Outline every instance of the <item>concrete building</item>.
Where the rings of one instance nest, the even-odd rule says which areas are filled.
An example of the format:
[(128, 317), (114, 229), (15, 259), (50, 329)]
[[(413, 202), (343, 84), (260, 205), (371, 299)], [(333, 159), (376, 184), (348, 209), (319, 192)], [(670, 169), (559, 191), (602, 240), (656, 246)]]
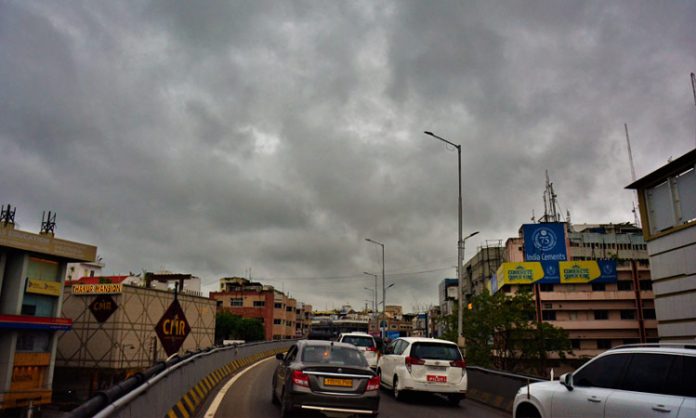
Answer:
[(295, 338), (297, 330), (297, 300), (286, 295), (270, 286), (239, 277), (229, 277), (220, 279), (220, 292), (210, 292), (211, 299), (217, 300), (217, 308), (220, 312), (225, 311), (242, 317), (259, 319), (264, 326), (266, 340), (271, 340)]
[(454, 313), (454, 306), (457, 302), (458, 286), (458, 279), (454, 278), (444, 278), (438, 286), (438, 301), (440, 309), (443, 315), (449, 315)]
[(468, 303), (471, 296), (482, 292), (486, 287), (486, 281), (492, 276), (503, 261), (503, 248), (500, 241), (496, 241), (492, 243), (488, 242), (478, 248), (476, 254), (467, 261), (464, 266), (464, 281), (463, 285), (464, 303)]
[(670, 342), (687, 342), (694, 343), (696, 339), (696, 148), (688, 153), (663, 166), (626, 187), (637, 191), (643, 232), (650, 260), (655, 298), (655, 310), (658, 322), (657, 326), (660, 340)]
[[(129, 276), (101, 276), (84, 278), (67, 283), (62, 306), (63, 316), (73, 320), (73, 330), (59, 333), (56, 366), (55, 389), (62, 392), (72, 391), (78, 400), (88, 398), (96, 391), (106, 388), (132, 374), (168, 357), (154, 329), (174, 299), (173, 289), (146, 287), (139, 277)], [(214, 346), (216, 301), (197, 295), (195, 291), (183, 291), (177, 297), (190, 330), (178, 352)]]
[(70, 263), (67, 265), (65, 281), (70, 281), (77, 280), (82, 277), (87, 277), (102, 276), (102, 270), (105, 266), (101, 258), (97, 257), (97, 260), (92, 262)]
[(0, 223), (0, 410), (27, 407), (31, 402), (33, 406), (50, 403), (53, 389), (54, 371), (59, 330), (69, 330), (73, 325), (72, 321), (62, 315), (63, 280), (69, 262), (93, 262), (96, 256), (96, 247), (55, 238), (49, 225), (44, 232), (37, 234), (21, 231), (14, 228), (14, 210), (3, 208)]
[[(611, 347), (627, 343), (650, 342), (656, 341), (657, 329), (647, 250), (640, 228), (627, 224), (577, 225), (570, 226), (563, 224), (567, 227), (566, 243), (569, 261), (584, 261), (602, 259), (616, 260), (616, 280), (610, 283), (558, 284), (539, 284), (535, 299), (539, 316), (545, 321), (567, 330), (576, 357), (593, 356)], [(502, 259), (518, 262), (523, 259), (522, 237), (507, 239)], [(524, 285), (504, 284), (497, 291), (514, 292)]]
[(296, 327), (295, 336), (300, 337), (306, 337), (309, 333), (311, 329), (313, 316), (312, 311), (312, 306), (298, 301), (298, 305), (296, 309)]

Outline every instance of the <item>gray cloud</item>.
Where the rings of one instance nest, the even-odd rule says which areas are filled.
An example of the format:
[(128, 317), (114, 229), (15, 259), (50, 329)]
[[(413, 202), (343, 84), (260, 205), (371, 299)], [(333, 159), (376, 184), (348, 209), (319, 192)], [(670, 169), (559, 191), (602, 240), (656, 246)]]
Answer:
[(528, 2), (509, 4), (485, 2), (221, 2), (173, 3), (157, 1), (104, 4), (5, 1), (0, 8), (0, 201), (18, 206), (18, 221), (25, 230), (37, 230), (42, 209), (58, 211), (58, 236), (96, 244), (111, 273), (165, 268), (200, 275), (211, 289), (222, 275), (242, 275), (251, 268), (254, 276), (322, 308), (348, 303), (362, 306), (373, 281), (361, 272), (381, 270), (380, 253), (363, 239), (370, 237), (386, 243), (387, 279), (396, 283), (387, 300), (409, 307), (435, 302), (437, 282), (455, 274), (457, 230), (456, 153), (421, 132), (428, 129), (463, 145), (464, 232), (482, 231), (466, 245), (470, 256), (479, 245), (511, 237), (532, 215), (541, 216), (544, 173), (548, 169), (563, 210), (569, 210), (575, 222), (630, 222), (631, 193), (622, 189), (630, 180), (622, 123), (628, 122), (639, 177), (695, 147), (696, 123), (688, 75), (696, 70), (695, 7), (692, 3), (611, 2)]

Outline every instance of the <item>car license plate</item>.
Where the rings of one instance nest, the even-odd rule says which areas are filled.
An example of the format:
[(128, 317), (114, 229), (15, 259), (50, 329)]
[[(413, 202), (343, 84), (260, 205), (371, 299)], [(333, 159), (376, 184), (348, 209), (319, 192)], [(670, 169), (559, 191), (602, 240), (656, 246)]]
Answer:
[(353, 380), (349, 379), (324, 378), (324, 384), (327, 386), (352, 387), (352, 381)]
[(447, 376), (433, 375), (427, 375), (427, 381), (430, 382), (446, 383), (447, 381)]

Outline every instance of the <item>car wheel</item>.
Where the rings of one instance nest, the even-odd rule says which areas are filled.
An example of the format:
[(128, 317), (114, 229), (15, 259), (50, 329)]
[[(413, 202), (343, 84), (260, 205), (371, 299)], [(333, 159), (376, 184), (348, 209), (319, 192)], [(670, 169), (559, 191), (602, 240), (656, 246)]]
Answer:
[(281, 418), (288, 418), (292, 416), (293, 410), (291, 406), (291, 401), (288, 395), (287, 397), (284, 390), (281, 396), (281, 409), (280, 414)]
[(458, 406), (461, 400), (462, 400), (462, 396), (457, 394), (449, 394), (451, 395), (447, 395), (447, 400), (450, 405), (454, 406)]
[(523, 403), (518, 407), (516, 415), (519, 418), (540, 418), (541, 416), (540, 412), (532, 405), (528, 403)]
[(399, 390), (398, 385), (398, 377), (395, 375), (393, 378), (393, 395), (395, 399), (395, 400), (399, 401), (403, 400), (402, 391)]

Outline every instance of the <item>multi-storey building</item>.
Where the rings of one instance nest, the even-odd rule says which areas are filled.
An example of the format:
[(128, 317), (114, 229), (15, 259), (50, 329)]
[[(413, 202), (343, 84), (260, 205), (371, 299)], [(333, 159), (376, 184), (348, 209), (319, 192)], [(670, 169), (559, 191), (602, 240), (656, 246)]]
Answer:
[(481, 293), (486, 287), (486, 281), (492, 276), (503, 261), (503, 248), (499, 240), (493, 243), (487, 242), (483, 245), (479, 247), (475, 255), (466, 262), (464, 266), (464, 282), (462, 286), (464, 297), (464, 302), (467, 303), (472, 295)]
[(296, 311), (296, 330), (295, 335), (299, 337), (306, 337), (311, 329), (312, 321), (313, 317), (312, 312), (312, 305), (304, 304), (306, 303), (299, 302)]
[(643, 231), (650, 259), (653, 285), (655, 294), (655, 308), (658, 324), (658, 333), (661, 340), (671, 342), (686, 342), (693, 343), (696, 339), (696, 149), (695, 149), (629, 185), (628, 188), (637, 190)]
[(57, 392), (72, 393), (73, 400), (85, 400), (97, 391), (108, 387), (121, 380), (128, 375), (152, 366), (155, 362), (165, 360), (169, 356), (157, 335), (156, 328), (175, 298), (174, 289), (165, 283), (166, 279), (176, 281), (179, 288), (184, 288), (175, 295), (190, 331), (179, 348), (180, 353), (214, 346), (216, 301), (200, 296), (200, 292), (185, 286), (187, 275), (170, 274), (146, 274), (147, 280), (134, 276), (104, 276), (86, 277), (66, 283), (66, 290), (63, 296), (62, 311), (64, 317), (73, 319), (72, 331), (59, 333), (56, 361), (55, 386)]
[(266, 340), (271, 340), (295, 338), (297, 330), (297, 301), (270, 286), (239, 277), (229, 277), (220, 279), (221, 292), (210, 292), (210, 298), (216, 300), (218, 311), (225, 311), (246, 318), (255, 318), (263, 322)]
[(55, 238), (49, 227), (38, 234), (21, 231), (14, 227), (14, 210), (3, 208), (0, 223), (0, 410), (26, 407), (30, 405), (37, 406), (51, 402), (55, 361), (58, 342), (58, 331), (72, 328), (72, 320), (62, 317), (63, 287), (68, 262), (93, 262), (96, 256), (96, 247)]
[(438, 300), (440, 309), (443, 315), (451, 315), (454, 311), (454, 305), (458, 299), (457, 297), (458, 289), (458, 279), (454, 278), (445, 278), (440, 283), (438, 287)]
[[(628, 224), (572, 225), (564, 224), (566, 228), (566, 244), (569, 261), (581, 261), (607, 259), (616, 260), (616, 280), (610, 283), (536, 284), (535, 301), (540, 319), (567, 330), (576, 357), (593, 356), (609, 348), (620, 344), (655, 341), (657, 336), (656, 322), (647, 251), (640, 228)], [(524, 259), (522, 237), (506, 240), (503, 257), (506, 262), (520, 262)], [(498, 291), (513, 292), (526, 285), (503, 284)]]

